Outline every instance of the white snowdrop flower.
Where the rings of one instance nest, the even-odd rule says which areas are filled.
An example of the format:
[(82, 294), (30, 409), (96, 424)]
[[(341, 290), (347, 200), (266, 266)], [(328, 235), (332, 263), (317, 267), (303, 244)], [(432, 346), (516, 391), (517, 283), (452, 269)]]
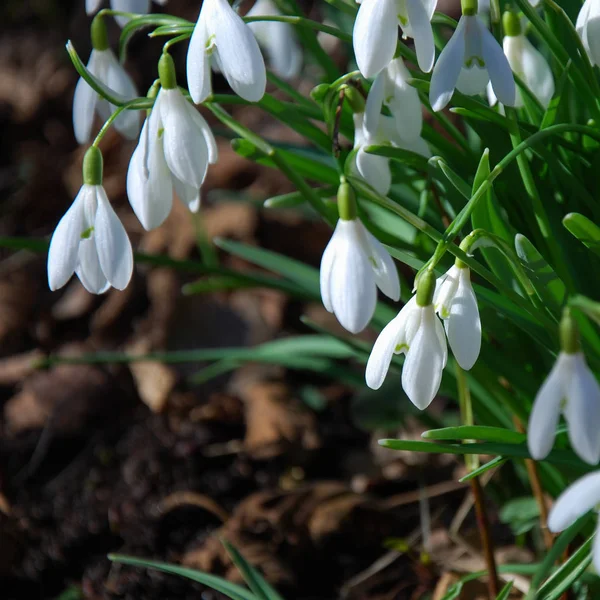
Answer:
[(377, 75), (367, 97), (365, 116), (367, 127), (373, 130), (377, 128), (377, 124), (371, 127), (370, 122), (380, 120), (381, 109), (384, 104), (388, 107), (394, 119), (397, 131), (402, 139), (410, 142), (419, 138), (421, 133), (423, 120), (422, 109), (417, 90), (406, 82), (411, 76), (402, 59), (399, 57), (392, 60), (386, 68)]
[(508, 106), (513, 106), (515, 102), (515, 84), (509, 63), (500, 46), (486, 26), (476, 15), (476, 0), (473, 6), (465, 6), (455, 32), (440, 54), (432, 73), (429, 97), (433, 110), (438, 111), (444, 108), (450, 100), (455, 88), (467, 95), (475, 95), (484, 93), (489, 80), (499, 101)]
[(435, 48), (432, 29), (430, 21), (435, 11), (437, 0), (363, 0), (359, 9), (354, 26), (353, 39), (354, 51), (359, 69), (365, 78), (373, 77), (388, 65), (393, 58), (396, 50), (398, 36), (397, 27), (401, 27), (404, 38), (413, 38), (419, 67), (424, 72), (430, 72), (435, 59)]
[(159, 70), (162, 87), (157, 96), (152, 110), (143, 127), (139, 142), (131, 158), (127, 176), (127, 190), (129, 201), (136, 215), (146, 230), (158, 227), (169, 215), (172, 205), (173, 189), (193, 213), (200, 207), (200, 188), (205, 178), (209, 164), (217, 162), (217, 148), (216, 141), (206, 121), (185, 98), (177, 86), (172, 58), (164, 53), (159, 62)]
[(568, 426), (568, 434), (571, 445), (580, 458), (590, 464), (597, 464), (600, 458), (600, 386), (587, 364), (580, 347), (576, 325), (568, 310), (564, 311), (560, 326), (561, 344), (561, 351), (551, 371), (536, 395), (529, 421), (528, 432), (528, 445), (531, 456), (538, 460), (545, 458), (553, 447), (559, 416), (562, 411)]
[[(264, 47), (273, 70), (277, 75), (285, 79), (290, 79), (299, 75), (302, 64), (302, 52), (293, 27), (289, 23), (266, 21), (257, 21), (248, 24), (259, 43)], [(273, 0), (257, 0), (246, 16), (281, 16), (280, 12)]]
[(64, 286), (75, 272), (85, 288), (91, 293), (100, 294), (112, 287), (121, 290), (127, 286), (131, 278), (133, 269), (133, 255), (131, 245), (125, 229), (112, 208), (102, 185), (102, 155), (96, 147), (92, 146), (85, 155), (83, 170), (83, 185), (73, 203), (56, 227), (50, 243), (47, 268), (50, 289), (54, 291)]
[[(552, 71), (546, 59), (529, 41), (523, 33), (519, 17), (513, 13), (506, 11), (503, 17), (505, 36), (503, 40), (503, 50), (513, 72), (519, 76), (539, 101), (543, 108), (547, 108), (554, 93), (555, 87)], [(520, 108), (524, 105), (520, 90), (516, 88), (515, 106)], [(496, 98), (490, 85), (488, 85), (488, 96), (491, 106), (495, 104)]]
[(437, 314), (443, 319), (449, 345), (459, 365), (465, 370), (471, 369), (475, 363), (479, 355), (481, 347), (481, 325), (477, 301), (470, 279), (470, 269), (459, 260), (459, 265), (455, 264), (441, 277), (437, 280), (433, 303)]
[[(137, 97), (137, 92), (133, 82), (109, 47), (105, 25), (101, 17), (96, 17), (92, 23), (91, 34), (93, 48), (87, 66), (88, 70), (100, 81), (125, 100), (131, 100)], [(116, 108), (92, 89), (84, 79), (80, 78), (75, 89), (73, 101), (73, 121), (75, 137), (79, 144), (85, 144), (90, 140), (94, 117), (96, 112), (105, 122)], [(135, 139), (139, 132), (140, 125), (138, 111), (125, 111), (121, 113), (114, 122), (115, 128), (128, 139)]]
[(399, 314), (382, 330), (374, 345), (366, 367), (366, 384), (373, 389), (380, 389), (389, 369), (393, 354), (406, 353), (402, 373), (402, 387), (413, 404), (422, 410), (429, 405), (437, 393), (441, 383), (442, 373), (447, 361), (447, 347), (443, 326), (436, 316), (432, 301), (435, 283), (433, 272), (427, 272), (421, 277), (417, 293), (401, 310)]
[[(151, 0), (110, 0), (110, 6), (113, 10), (138, 14), (146, 14), (150, 12)], [(86, 0), (86, 11), (88, 15), (95, 14), (103, 3), (103, 0)], [(119, 16), (115, 16), (116, 20), (122, 28), (129, 20), (127, 17)], [(154, 0), (155, 3), (161, 5), (165, 5), (168, 0)]]
[[(585, 475), (572, 484), (558, 497), (551, 510), (548, 517), (548, 527), (550, 531), (557, 533), (568, 528), (580, 517), (592, 510), (598, 514), (600, 502), (600, 472), (596, 471)], [(596, 533), (592, 548), (592, 560), (596, 571), (600, 574), (600, 523), (597, 523)]]
[(320, 269), (320, 287), (323, 304), (328, 311), (334, 314), (342, 326), (352, 333), (358, 333), (368, 325), (374, 313), (377, 300), (377, 287), (390, 298), (396, 301), (400, 298), (400, 284), (398, 274), (392, 258), (379, 241), (368, 232), (356, 214), (356, 204), (353, 192), (348, 183), (341, 183), (338, 193), (338, 202), (340, 217), (330, 241), (323, 254)]
[(212, 93), (211, 76), (211, 59), (215, 67), (223, 73), (232, 89), (241, 97), (251, 102), (257, 102), (263, 97), (266, 87), (266, 71), (264, 61), (256, 39), (251, 29), (232, 8), (226, 0), (204, 0), (199, 16), (190, 41), (187, 57), (187, 77), (190, 94), (196, 104), (201, 103)]
[(585, 0), (576, 20), (576, 29), (588, 54), (591, 62), (595, 65), (600, 65), (600, 2), (597, 0)]

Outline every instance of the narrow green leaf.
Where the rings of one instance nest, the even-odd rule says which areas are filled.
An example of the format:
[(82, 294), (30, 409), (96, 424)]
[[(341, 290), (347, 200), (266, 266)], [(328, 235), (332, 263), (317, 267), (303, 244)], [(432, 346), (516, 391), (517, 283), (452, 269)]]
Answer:
[(124, 62), (126, 58), (127, 47), (134, 34), (146, 28), (153, 27), (168, 27), (172, 29), (174, 36), (178, 36), (184, 33), (192, 34), (194, 24), (184, 19), (166, 14), (149, 14), (131, 19), (126, 23), (121, 32), (119, 43), (119, 54), (121, 62)]
[(387, 157), (400, 162), (405, 166), (409, 167), (421, 172), (427, 172), (428, 168), (428, 159), (417, 153), (405, 149), (384, 145), (369, 145), (364, 150), (368, 153)]
[(425, 431), (422, 435), (423, 439), (444, 440), (479, 440), (487, 442), (496, 442), (514, 444), (521, 444), (527, 439), (525, 434), (502, 428), (486, 426), (457, 426)]
[(475, 469), (471, 471), (466, 475), (459, 479), (459, 482), (465, 482), (476, 477), (478, 477), (493, 468), (500, 467), (509, 460), (505, 457), (501, 456), (497, 456), (491, 460)]
[(600, 227), (583, 215), (578, 213), (568, 213), (563, 219), (563, 224), (570, 233), (596, 254), (600, 255)]
[(513, 586), (513, 582), (509, 581), (503, 588), (499, 594), (496, 600), (506, 600), (508, 599)]

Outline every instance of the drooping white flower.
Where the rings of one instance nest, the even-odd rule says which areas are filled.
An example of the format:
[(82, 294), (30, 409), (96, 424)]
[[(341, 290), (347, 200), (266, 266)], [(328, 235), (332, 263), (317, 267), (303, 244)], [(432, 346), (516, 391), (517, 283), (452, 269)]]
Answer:
[[(138, 14), (146, 14), (150, 12), (151, 0), (110, 0), (110, 5), (113, 10)], [(86, 11), (88, 15), (91, 15), (98, 11), (104, 0), (86, 0)], [(115, 18), (118, 23), (122, 27), (128, 22), (128, 18), (121, 16), (115, 16)], [(161, 5), (165, 5), (168, 0), (154, 0), (155, 3)]]
[(437, 313), (443, 320), (450, 347), (459, 365), (465, 370), (471, 369), (475, 363), (479, 355), (481, 347), (481, 325), (477, 301), (470, 279), (470, 269), (466, 266), (461, 268), (455, 264), (441, 277), (437, 279), (433, 303)]
[(191, 38), (187, 56), (187, 76), (190, 95), (196, 104), (205, 100), (212, 93), (211, 76), (211, 59), (215, 68), (221, 71), (234, 91), (243, 98), (252, 102), (257, 102), (263, 97), (266, 86), (266, 70), (263, 58), (256, 39), (252, 31), (229, 4), (227, 0), (205, 0), (202, 5), (199, 17)]
[(576, 20), (576, 29), (588, 54), (591, 62), (595, 65), (600, 65), (600, 2), (597, 0), (585, 0)]
[(366, 382), (371, 389), (379, 389), (383, 383), (389, 369), (394, 354), (405, 353), (406, 356), (402, 372), (402, 387), (413, 404), (420, 409), (425, 409), (431, 402), (439, 390), (443, 370), (447, 361), (447, 347), (443, 326), (436, 316), (432, 302), (421, 305), (418, 301), (419, 292), (401, 309), (399, 314), (382, 330), (374, 345), (366, 367)]
[(450, 100), (455, 88), (466, 95), (476, 95), (484, 92), (488, 81), (491, 81), (494, 92), (499, 101), (508, 106), (513, 106), (515, 102), (515, 84), (509, 63), (500, 46), (491, 33), (476, 15), (463, 14), (453, 35), (440, 54), (432, 73), (429, 98), (434, 112), (444, 108)]
[(423, 120), (422, 109), (417, 90), (406, 82), (411, 76), (402, 59), (399, 57), (392, 60), (386, 68), (378, 74), (369, 92), (366, 103), (365, 116), (367, 129), (376, 130), (379, 124), (371, 125), (371, 121), (379, 121), (383, 104), (388, 107), (394, 119), (398, 135), (407, 142), (411, 142), (419, 138), (421, 134)]
[[(84, 183), (70, 208), (57, 225), (50, 243), (47, 270), (50, 290), (55, 290), (64, 286), (74, 273), (89, 292), (97, 294), (105, 293), (111, 286), (121, 290), (129, 284), (133, 269), (133, 257), (131, 245), (125, 229), (112, 208), (101, 183), (101, 153), (93, 146), (88, 152), (84, 161)], [(89, 162), (94, 163), (91, 169)]]
[(205, 178), (209, 164), (214, 164), (217, 159), (217, 148), (215, 139), (206, 121), (186, 99), (178, 88), (160, 89), (151, 113), (144, 124), (138, 145), (132, 155), (127, 176), (127, 191), (130, 204), (145, 229), (149, 230), (159, 226), (169, 215), (172, 205), (173, 189), (193, 213), (200, 207), (200, 188)]
[[(80, 78), (76, 87), (73, 100), (73, 121), (75, 137), (79, 144), (84, 144), (90, 141), (94, 117), (96, 112), (104, 122), (117, 108), (98, 95), (83, 78)], [(102, 49), (94, 48), (91, 53), (87, 67), (92, 74), (108, 87), (126, 100), (131, 100), (138, 96), (133, 82), (110, 48)], [(125, 111), (121, 113), (114, 122), (115, 128), (128, 139), (135, 139), (139, 132), (140, 125), (138, 111)]]
[(323, 304), (328, 311), (333, 313), (344, 328), (353, 333), (361, 332), (369, 323), (375, 310), (377, 299), (377, 287), (389, 298), (397, 301), (400, 296), (400, 284), (396, 268), (391, 257), (380, 242), (368, 232), (358, 217), (347, 220), (340, 217), (333, 234), (323, 254), (320, 270), (320, 287)]
[(573, 448), (580, 458), (590, 464), (597, 464), (600, 459), (600, 386), (589, 368), (581, 351), (570, 353), (561, 350), (551, 371), (536, 396), (530, 417), (528, 431), (528, 447), (533, 458), (540, 460), (546, 457), (553, 446), (559, 417), (562, 412), (567, 422), (569, 439)]
[[(288, 23), (268, 21), (256, 21), (248, 24), (259, 43), (264, 47), (273, 70), (276, 74), (285, 79), (293, 78), (299, 75), (302, 64), (302, 52), (293, 27)], [(257, 0), (246, 16), (280, 16), (281, 14), (276, 4), (271, 0)]]
[[(600, 472), (596, 471), (585, 475), (572, 484), (558, 497), (551, 510), (548, 517), (548, 529), (555, 533), (565, 530), (573, 524), (580, 517), (592, 509), (598, 514), (598, 507), (600, 503)], [(595, 569), (600, 573), (600, 528), (598, 523), (592, 549), (592, 558)]]
[(397, 27), (401, 27), (404, 38), (413, 38), (419, 67), (423, 72), (429, 72), (433, 66), (435, 55), (435, 48), (432, 29), (430, 21), (435, 11), (437, 0), (362, 0), (354, 25), (353, 36), (354, 51), (359, 69), (364, 77), (370, 78), (376, 75), (389, 64), (395, 54), (398, 38)]

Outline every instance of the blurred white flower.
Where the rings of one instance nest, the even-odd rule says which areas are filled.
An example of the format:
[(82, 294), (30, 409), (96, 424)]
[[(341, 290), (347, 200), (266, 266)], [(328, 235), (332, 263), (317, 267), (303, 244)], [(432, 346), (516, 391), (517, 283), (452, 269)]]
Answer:
[(187, 57), (187, 76), (190, 95), (196, 104), (201, 103), (212, 93), (211, 74), (211, 59), (215, 68), (222, 72), (232, 89), (241, 97), (251, 102), (257, 102), (263, 97), (266, 86), (266, 71), (264, 61), (256, 39), (251, 29), (232, 8), (226, 0), (204, 0), (190, 42)]
[(323, 254), (320, 270), (320, 287), (323, 304), (328, 311), (333, 313), (344, 328), (353, 333), (358, 333), (366, 327), (371, 319), (375, 310), (377, 299), (377, 287), (389, 298), (396, 301), (400, 298), (400, 284), (397, 271), (392, 258), (379, 241), (367, 231), (359, 218), (348, 220), (340, 218), (330, 241)]
[(98, 148), (92, 147), (88, 151), (84, 160), (84, 183), (70, 208), (57, 225), (50, 243), (47, 268), (50, 289), (54, 291), (65, 285), (74, 273), (89, 292), (97, 294), (105, 293), (111, 286), (121, 290), (129, 284), (133, 269), (133, 254), (129, 239), (122, 224), (112, 208), (102, 185), (102, 157)]
[(417, 297), (413, 296), (400, 312), (381, 332), (374, 345), (366, 367), (366, 384), (373, 389), (379, 389), (383, 383), (389, 369), (393, 355), (402, 353), (406, 354), (402, 372), (402, 387), (413, 404), (422, 410), (429, 406), (439, 389), (443, 370), (447, 361), (447, 347), (443, 326), (436, 316), (432, 303), (421, 307), (417, 302)]
[[(151, 0), (110, 0), (110, 6), (113, 10), (138, 14), (146, 14), (150, 12)], [(103, 0), (86, 0), (86, 11), (88, 15), (95, 14), (103, 3)], [(128, 21), (128, 18), (121, 16), (114, 17), (122, 28)], [(165, 5), (168, 0), (154, 0), (155, 3), (161, 5)]]
[[(365, 115), (366, 125), (369, 129), (376, 130), (381, 113), (381, 109), (384, 104), (388, 107), (394, 119), (397, 131), (401, 138), (408, 142), (414, 141), (420, 137), (423, 122), (422, 109), (417, 90), (406, 82), (411, 76), (402, 59), (399, 57), (392, 60), (386, 68), (378, 74), (369, 92), (366, 103)], [(372, 121), (376, 124), (371, 126)]]
[(390, 63), (395, 54), (398, 38), (398, 25), (402, 30), (404, 38), (413, 37), (419, 68), (425, 72), (430, 72), (435, 59), (435, 48), (432, 29), (430, 21), (435, 11), (437, 0), (363, 0), (359, 9), (354, 26), (353, 39), (354, 51), (359, 69), (366, 78), (375, 76)]
[[(248, 24), (259, 43), (265, 48), (270, 63), (275, 74), (285, 79), (293, 78), (299, 75), (302, 64), (302, 52), (293, 27), (289, 23), (266, 21), (257, 21)], [(278, 16), (282, 14), (273, 0), (257, 0), (246, 16)]]
[(595, 65), (600, 65), (600, 2), (597, 0), (585, 0), (576, 20), (576, 29), (589, 56), (591, 62)]
[(214, 164), (217, 159), (217, 148), (215, 139), (206, 121), (185, 98), (177, 87), (170, 89), (162, 88), (156, 98), (153, 109), (144, 124), (138, 145), (132, 155), (127, 176), (127, 191), (130, 204), (145, 229), (149, 230), (159, 226), (169, 215), (172, 205), (173, 189), (192, 212), (196, 212), (200, 204), (200, 188), (205, 178), (209, 164)]
[(437, 313), (443, 320), (450, 347), (460, 367), (466, 370), (472, 369), (479, 355), (481, 347), (481, 325), (477, 301), (470, 279), (470, 268), (453, 265), (444, 275), (437, 280), (433, 303)]
[[(548, 516), (548, 529), (555, 533), (565, 530), (588, 511), (593, 510), (598, 514), (598, 507), (600, 503), (600, 472), (596, 471), (583, 476), (568, 487), (556, 500)], [(596, 571), (600, 574), (600, 529), (597, 525), (596, 534), (593, 542), (592, 553), (592, 559)]]
[(553, 447), (559, 416), (562, 411), (567, 422), (569, 438), (573, 448), (580, 458), (590, 464), (597, 464), (600, 459), (600, 386), (586, 363), (583, 353), (579, 352), (569, 353), (561, 351), (550, 373), (537, 393), (529, 420), (528, 435), (528, 446), (532, 457), (538, 460), (545, 458)]
[(440, 54), (432, 73), (429, 98), (434, 112), (444, 108), (450, 100), (455, 88), (466, 95), (476, 95), (484, 92), (488, 81), (491, 81), (494, 93), (504, 105), (513, 106), (515, 102), (515, 84), (509, 63), (497, 41), (479, 18), (475, 15), (462, 15), (453, 35)]
[[(90, 141), (94, 117), (96, 112), (104, 122), (117, 109), (89, 86), (84, 79), (80, 78), (76, 87), (73, 100), (73, 121), (75, 137), (79, 144), (84, 144)], [(92, 74), (108, 87), (126, 100), (131, 100), (137, 97), (137, 92), (133, 82), (110, 48), (106, 49), (93, 49), (91, 53), (87, 67)], [(114, 122), (115, 128), (128, 139), (135, 139), (139, 132), (140, 124), (138, 111), (125, 111), (121, 113)]]

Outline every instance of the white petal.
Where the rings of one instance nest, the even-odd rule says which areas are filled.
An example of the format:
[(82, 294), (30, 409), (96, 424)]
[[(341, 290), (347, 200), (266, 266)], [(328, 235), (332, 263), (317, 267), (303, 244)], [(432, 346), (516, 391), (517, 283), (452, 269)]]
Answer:
[(64, 286), (74, 273), (78, 263), (78, 253), (81, 236), (85, 229), (84, 211), (86, 201), (95, 193), (92, 186), (83, 185), (73, 203), (57, 225), (50, 242), (47, 265), (49, 286), (52, 291), (56, 290)]
[(576, 22), (576, 29), (580, 36), (582, 35), (582, 31), (586, 24), (589, 16), (590, 9), (592, 4), (595, 0), (585, 0), (579, 13)]
[(592, 557), (593, 563), (596, 573), (600, 573), (600, 522), (598, 522), (596, 527), (596, 531), (592, 547)]
[(161, 118), (164, 128), (164, 144), (165, 158), (169, 168), (175, 177), (197, 189), (201, 187), (207, 172), (209, 156), (209, 151), (204, 136), (200, 135), (193, 119), (188, 110), (187, 102), (178, 89), (167, 90), (163, 89), (159, 93), (160, 100), (159, 105)]
[(406, 0), (406, 8), (414, 41), (418, 64), (420, 69), (425, 72), (430, 72), (433, 66), (435, 58), (435, 48), (432, 29), (429, 15), (420, 0)]
[(130, 241), (121, 222), (112, 208), (104, 190), (103, 186), (96, 186), (98, 207), (96, 215), (94, 237), (100, 265), (105, 276), (111, 285), (117, 289), (122, 290), (127, 286), (131, 278), (133, 270), (133, 255)]
[(209, 125), (201, 114), (192, 106), (186, 102), (187, 111), (188, 113), (196, 124), (204, 139), (208, 148), (209, 164), (215, 164), (218, 159), (218, 149), (216, 140)]
[(396, 350), (397, 346), (404, 343), (404, 334), (407, 317), (411, 311), (406, 311), (408, 303), (393, 320), (382, 330), (373, 347), (366, 366), (365, 376), (367, 385), (372, 389), (379, 389), (383, 383), (387, 374), (393, 356)]
[(376, 131), (378, 127), (382, 107), (384, 99), (386, 78), (385, 70), (377, 75), (369, 91), (365, 105), (364, 120), (364, 126), (371, 131)]
[(91, 15), (98, 11), (98, 10), (102, 3), (102, 0), (86, 0), (86, 14)]
[(395, 301), (398, 301), (400, 297), (400, 283), (396, 267), (392, 258), (385, 248), (375, 237), (365, 230), (365, 234), (368, 240), (371, 251), (368, 255), (372, 263), (375, 276), (375, 281), (377, 286), (386, 296)]
[(452, 37), (442, 51), (434, 67), (431, 79), (429, 98), (431, 106), (434, 111), (442, 110), (449, 102), (455, 89), (458, 78), (463, 65), (465, 49), (464, 30), (466, 22), (466, 18), (462, 16)]
[(188, 208), (192, 213), (196, 213), (199, 209), (200, 205), (200, 192), (199, 188), (194, 187), (178, 179), (174, 176), (172, 176), (172, 180), (175, 192), (179, 199), (188, 206)]
[(548, 521), (548, 528), (553, 532), (560, 532), (572, 525), (577, 519), (595, 507), (600, 501), (600, 472), (596, 471), (580, 478), (566, 489), (558, 498), (554, 504), (549, 514)]
[(497, 41), (484, 24), (479, 21), (481, 34), (481, 50), (483, 57), (495, 95), (501, 103), (507, 106), (515, 106), (516, 87), (510, 66), (505, 55)]
[(588, 12), (586, 24), (584, 30), (586, 46), (592, 63), (597, 65), (600, 64), (600, 7), (598, 2), (591, 2)]
[[(83, 78), (80, 78), (75, 89), (73, 100), (73, 122), (75, 138), (79, 144), (86, 144), (90, 139), (98, 95)], [(98, 60), (98, 51), (92, 50), (87, 67), (92, 74), (99, 78), (104, 77), (104, 71)]]
[(552, 71), (547, 61), (541, 53), (524, 37), (521, 61), (523, 70), (523, 79), (527, 85), (539, 101), (544, 109), (547, 108), (555, 90), (555, 86)]
[(82, 241), (79, 250), (79, 263), (75, 272), (83, 285), (87, 291), (93, 294), (101, 294), (105, 292), (110, 288), (110, 284), (107, 280), (102, 271), (99, 261), (94, 236)]
[(164, 157), (163, 143), (158, 131), (159, 120), (157, 111), (153, 111), (145, 122), (140, 135), (139, 143), (132, 155), (127, 174), (127, 193), (129, 201), (136, 215), (145, 229), (150, 230), (161, 225), (168, 216), (172, 207), (173, 188), (171, 180), (171, 175)]
[[(150, 0), (111, 0), (111, 7), (115, 10), (140, 14), (147, 14), (150, 10)], [(124, 27), (129, 21), (129, 18), (121, 16), (115, 16), (115, 19), (120, 27)]]
[(435, 328), (438, 338), (440, 346), (444, 349), (443, 364), (444, 369), (447, 363), (448, 351), (446, 341), (446, 335), (442, 323), (439, 319), (435, 319)]
[(445, 324), (449, 345), (459, 365), (465, 370), (471, 370), (479, 355), (481, 347), (481, 325), (477, 302), (470, 280), (470, 272), (468, 268), (462, 268), (459, 277), (459, 283), (450, 308), (450, 315)]
[(553, 447), (562, 401), (565, 397), (567, 383), (569, 379), (572, 365), (572, 355), (560, 353), (552, 369), (536, 395), (530, 416), (527, 434), (528, 449), (532, 457), (537, 460), (545, 458)]
[(428, 17), (429, 20), (431, 21), (437, 6), (437, 0), (424, 0), (423, 4), (424, 4)]
[[(132, 80), (125, 70), (115, 57), (111, 50), (106, 50), (107, 63), (106, 80), (107, 86), (129, 100), (133, 99), (137, 97), (137, 91)], [(115, 121), (114, 125), (117, 130), (128, 139), (136, 139), (139, 133), (140, 127), (140, 116), (139, 111), (127, 110), (120, 114)], [(116, 107), (111, 107), (114, 112)]]
[(356, 222), (339, 219), (336, 229), (341, 230), (336, 240), (337, 248), (330, 276), (330, 299), (334, 314), (342, 326), (352, 333), (358, 333), (366, 327), (371, 319), (375, 310), (377, 295), (374, 275), (372, 267), (360, 244), (356, 231)]
[(423, 411), (429, 405), (439, 390), (445, 361), (445, 343), (441, 346), (435, 323), (437, 318), (431, 305), (426, 307), (421, 307), (422, 316), (420, 326), (416, 334), (410, 343), (402, 373), (402, 387), (413, 404)]
[(390, 79), (390, 83), (393, 88), (392, 96), (387, 99), (387, 104), (395, 120), (396, 127), (399, 134), (407, 143), (418, 139), (421, 133), (423, 120), (422, 108), (417, 90), (408, 84), (406, 80), (410, 75), (400, 57), (392, 61), (387, 71)]
[(460, 269), (454, 264), (447, 272), (436, 280), (436, 285), (433, 300), (434, 307), (439, 316), (443, 319), (447, 319), (450, 315), (450, 309), (455, 295), (458, 288), (459, 281)]
[(325, 249), (321, 260), (320, 269), (320, 289), (322, 301), (327, 311), (333, 314), (333, 309), (331, 301), (330, 289), (331, 285), (331, 273), (335, 259), (337, 248), (337, 242), (339, 238), (335, 232), (339, 233), (337, 226), (328, 244)]
[(206, 27), (206, 16), (210, 16), (210, 0), (203, 3), (199, 17), (192, 34), (189, 45), (186, 62), (186, 69), (189, 91), (194, 103), (198, 104), (204, 101), (212, 92), (210, 66), (210, 58), (207, 51), (208, 33)]
[(364, 0), (359, 9), (356, 19), (353, 32), (353, 45), (357, 63), (360, 71), (365, 78), (373, 77), (386, 67), (393, 58), (398, 40), (398, 22), (394, 0)]
[(238, 95), (251, 102), (257, 102), (263, 97), (266, 87), (266, 70), (263, 58), (257, 42), (251, 30), (235, 12), (226, 0), (211, 0), (214, 4), (210, 26), (210, 32), (214, 33), (220, 67), (229, 84)]
[(356, 165), (359, 173), (376, 191), (386, 196), (391, 186), (391, 173), (389, 165), (389, 159), (385, 157), (367, 153), (360, 149), (356, 155)]
[(459, 77), (457, 81), (456, 88), (462, 93), (466, 95), (478, 95), (484, 92), (489, 81), (489, 75), (487, 69), (475, 65), (473, 65), (469, 68), (463, 68), (460, 73)]
[(574, 355), (571, 377), (566, 390), (567, 402), (564, 414), (568, 423), (569, 438), (574, 449), (581, 459), (595, 466), (600, 459), (600, 386), (587, 365), (582, 352)]

